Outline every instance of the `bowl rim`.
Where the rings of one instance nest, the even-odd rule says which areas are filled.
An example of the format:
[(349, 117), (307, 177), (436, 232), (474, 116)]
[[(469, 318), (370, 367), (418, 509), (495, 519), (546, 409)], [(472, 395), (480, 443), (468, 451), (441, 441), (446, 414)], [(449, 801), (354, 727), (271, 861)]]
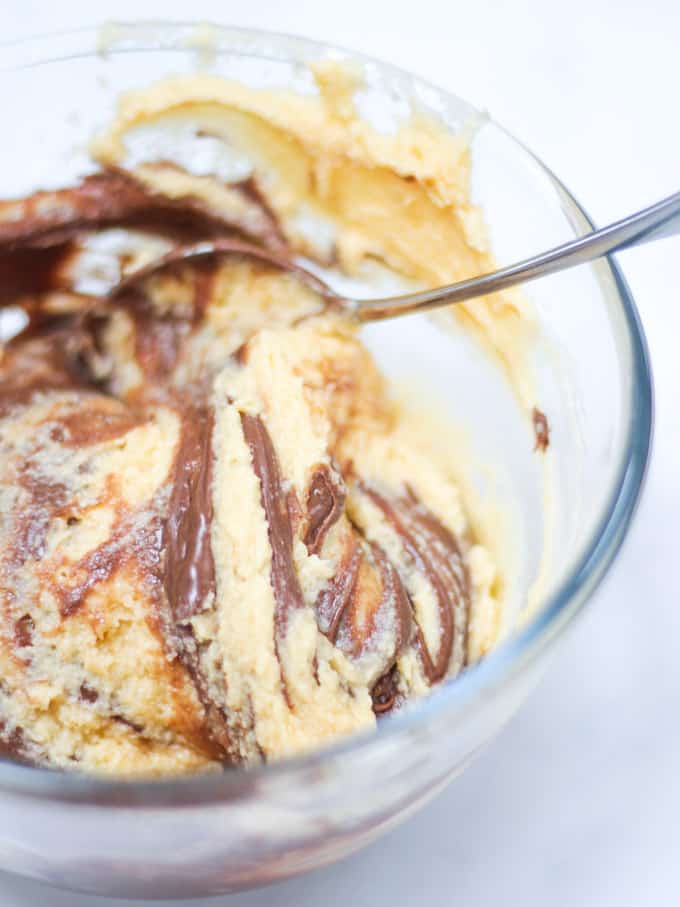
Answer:
[[(631, 356), (630, 395), (626, 436), (609, 498), (579, 558), (533, 617), (519, 630), (449, 684), (443, 686), (415, 706), (380, 723), (379, 727), (341, 740), (318, 751), (249, 769), (236, 768), (217, 774), (151, 779), (123, 779), (23, 765), (0, 758), (0, 792), (17, 796), (115, 807), (186, 806), (233, 801), (249, 796), (261, 782), (281, 782), (319, 767), (426, 724), (432, 716), (473, 703), (483, 692), (508, 681), (511, 675), (525, 671), (584, 607), (607, 572), (623, 542), (639, 501), (649, 460), (653, 428), (653, 386), (647, 343), (633, 297), (616, 262), (609, 257), (600, 261), (604, 276), (595, 274), (599, 287), (611, 280), (616, 292), (612, 295), (621, 307)], [(165, 51), (189, 48), (171, 41), (184, 40), (198, 27), (209, 27), (217, 38), (282, 41), (312, 57), (330, 54), (374, 64), (386, 72), (475, 110), (467, 101), (398, 66), (342, 46), (292, 34), (199, 21), (153, 20), (105, 23), (107, 27), (118, 28), (127, 38), (137, 32), (139, 43), (123, 49), (106, 49), (106, 53)], [(16, 70), (100, 53), (101, 24), (26, 36), (0, 43), (0, 70)], [(488, 120), (535, 163), (557, 193), (576, 233), (594, 229), (594, 225), (582, 206), (540, 158), (490, 116)], [(88, 49), (75, 53), (57, 52), (56, 56), (42, 57), (25, 64), (4, 66), (3, 55), (41, 43), (53, 44), (76, 37), (89, 41)], [(143, 38), (153, 45), (146, 47)]]

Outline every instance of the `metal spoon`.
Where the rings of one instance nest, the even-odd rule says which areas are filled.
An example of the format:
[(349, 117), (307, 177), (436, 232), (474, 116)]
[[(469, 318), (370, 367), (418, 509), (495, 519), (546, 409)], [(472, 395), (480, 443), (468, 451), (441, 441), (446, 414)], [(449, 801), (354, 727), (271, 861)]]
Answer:
[(282, 257), (249, 243), (225, 239), (202, 242), (182, 247), (124, 278), (109, 294), (113, 298), (129, 289), (139, 281), (173, 264), (225, 254), (246, 255), (294, 272), (313, 289), (363, 323), (446, 306), (488, 294), (587, 262), (630, 246), (680, 233), (680, 191), (667, 198), (637, 213), (543, 253), (491, 273), (436, 289), (385, 298), (358, 300), (337, 295), (315, 275)]

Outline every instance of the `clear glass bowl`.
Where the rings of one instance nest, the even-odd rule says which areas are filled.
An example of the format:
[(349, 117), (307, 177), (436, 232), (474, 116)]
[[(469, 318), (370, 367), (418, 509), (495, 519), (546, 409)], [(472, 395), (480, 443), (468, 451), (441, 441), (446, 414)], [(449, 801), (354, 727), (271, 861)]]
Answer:
[[(542, 555), (544, 530), (552, 532), (552, 555), (539, 608), (486, 659), (412, 709), (382, 723), (376, 732), (343, 741), (324, 752), (252, 770), (230, 770), (219, 776), (152, 782), (120, 782), (0, 763), (0, 867), (64, 887), (117, 896), (181, 897), (217, 893), (262, 884), (328, 863), (360, 847), (405, 818), (452, 779), (514, 713), (535, 681), (553, 643), (592, 595), (620, 547), (639, 496), (649, 450), (652, 420), (652, 387), (645, 342), (633, 300), (615, 264), (607, 260), (533, 284), (530, 290), (545, 341), (535, 352), (539, 405), (549, 414), (552, 430), (553, 495), (547, 505), (541, 459), (533, 453), (526, 419), (495, 365), (465, 336), (441, 331), (423, 316), (372, 327), (365, 335), (385, 370), (399, 379), (411, 378), (428, 387), (466, 430), (477, 461), (499, 464), (494, 494), (500, 507), (513, 515), (504, 532), (514, 560), (513, 608), (520, 608)], [(310, 87), (304, 63), (324, 57), (353, 57), (345, 51), (299, 38), (217, 27), (154, 23), (112, 26), (35, 39), (0, 48), (0, 105), (9, 138), (0, 145), (0, 196), (19, 195), (35, 188), (67, 184), (85, 167), (87, 138), (109, 118), (118, 91), (201, 66), (255, 84)], [(504, 264), (589, 230), (590, 223), (582, 208), (544, 165), (493, 121), (483, 119), (466, 103), (388, 65), (363, 58), (372, 97), (388, 113), (405, 97), (438, 114), (454, 130), (478, 120), (472, 141), (474, 198), (483, 204), (497, 258)]]

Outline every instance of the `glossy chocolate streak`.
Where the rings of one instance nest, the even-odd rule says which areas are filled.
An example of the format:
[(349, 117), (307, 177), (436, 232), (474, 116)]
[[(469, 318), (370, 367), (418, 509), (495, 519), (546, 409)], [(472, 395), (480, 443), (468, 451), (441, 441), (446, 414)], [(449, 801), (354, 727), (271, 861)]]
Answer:
[(207, 405), (180, 404), (182, 423), (180, 442), (176, 453), (172, 489), (162, 534), (163, 563), (162, 584), (165, 595), (158, 603), (160, 621), (168, 650), (177, 652), (190, 676), (205, 711), (205, 725), (206, 739), (200, 742), (213, 758), (225, 761), (234, 750), (224, 710), (215, 702), (202, 663), (201, 647), (194, 636), (190, 619), (214, 604), (216, 577), (211, 542), (211, 530), (213, 515), (212, 483), (213, 467), (212, 435), (214, 426), (214, 413)]
[(316, 469), (309, 485), (306, 503), (308, 522), (307, 527), (303, 541), (307, 548), (309, 554), (318, 554), (322, 547), (326, 536), (331, 527), (337, 522), (343, 510), (346, 494), (345, 488), (339, 475), (324, 464)]
[(338, 571), (328, 584), (319, 594), (315, 606), (319, 628), (330, 641), (335, 644), (341, 623), (354, 594), (359, 572), (364, 555), (361, 546), (353, 539), (343, 558)]
[(277, 644), (285, 639), (290, 618), (294, 611), (304, 609), (304, 599), (295, 568), (293, 554), (293, 535), (287, 499), (283, 486), (278, 460), (269, 434), (261, 418), (245, 412), (240, 414), (244, 437), (250, 449), (254, 470), (260, 482), (261, 503), (267, 519), (269, 541), (272, 553), (271, 580), (275, 601), (275, 639)]
[(418, 627), (418, 640), (423, 669), (430, 685), (440, 680), (448, 673), (455, 646), (463, 665), (467, 648), (467, 629), (470, 605), (469, 576), (456, 539), (419, 501), (408, 487), (406, 495), (389, 500), (372, 487), (363, 484), (362, 489), (380, 510), (399, 536), (409, 557), (418, 571), (424, 575), (432, 586), (437, 599), (440, 628), (440, 644), (435, 658), (428, 649), (422, 630)]
[(213, 513), (212, 488), (213, 456), (212, 447), (213, 413), (207, 408), (188, 407), (182, 414), (181, 440), (175, 459), (175, 476), (166, 520), (163, 532), (163, 548), (165, 553), (164, 584), (175, 621), (185, 621), (200, 612), (205, 604), (215, 595), (215, 568), (210, 538)]
[(532, 420), (535, 437), (535, 451), (545, 452), (549, 448), (550, 435), (548, 419), (542, 411), (534, 407), (532, 411)]

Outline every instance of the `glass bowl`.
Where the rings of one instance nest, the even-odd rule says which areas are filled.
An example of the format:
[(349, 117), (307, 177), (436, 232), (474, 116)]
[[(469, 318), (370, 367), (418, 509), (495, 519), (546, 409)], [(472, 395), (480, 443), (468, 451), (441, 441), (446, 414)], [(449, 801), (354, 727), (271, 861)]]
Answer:
[[(551, 456), (534, 454), (529, 420), (494, 362), (461, 332), (443, 331), (423, 315), (368, 328), (366, 338), (386, 372), (400, 380), (415, 381), (464, 428), (474, 463), (497, 465), (493, 488), (479, 489), (508, 519), (499, 521), (499, 540), (512, 568), (507, 610), (514, 625), (540, 566), (543, 582), (533, 611), (490, 655), (418, 705), (382, 722), (376, 732), (344, 740), (322, 752), (250, 770), (233, 769), (216, 776), (149, 782), (109, 780), (0, 763), (0, 868), (60, 886), (114, 896), (182, 897), (214, 894), (262, 884), (311, 869), (353, 852), (405, 818), (455, 777), (512, 715), (535, 682), (553, 644), (592, 595), (623, 542), (639, 496), (649, 451), (652, 420), (652, 387), (645, 342), (633, 300), (614, 262), (606, 260), (532, 284), (531, 293), (542, 338), (531, 355), (538, 403), (551, 422)], [(0, 108), (11, 129), (0, 150), (0, 198), (67, 183), (85, 169), (87, 139), (109, 118), (118, 91), (201, 66), (253, 84), (310, 88), (305, 64), (323, 57), (361, 60), (372, 100), (385, 115), (409, 100), (439, 116), (452, 130), (467, 129), (471, 136), (474, 199), (483, 205), (497, 259), (505, 264), (591, 229), (586, 213), (552, 173), (521, 144), (465, 102), (391, 66), (310, 40), (223, 27), (149, 23), (84, 30), (6, 45), (0, 49)]]

